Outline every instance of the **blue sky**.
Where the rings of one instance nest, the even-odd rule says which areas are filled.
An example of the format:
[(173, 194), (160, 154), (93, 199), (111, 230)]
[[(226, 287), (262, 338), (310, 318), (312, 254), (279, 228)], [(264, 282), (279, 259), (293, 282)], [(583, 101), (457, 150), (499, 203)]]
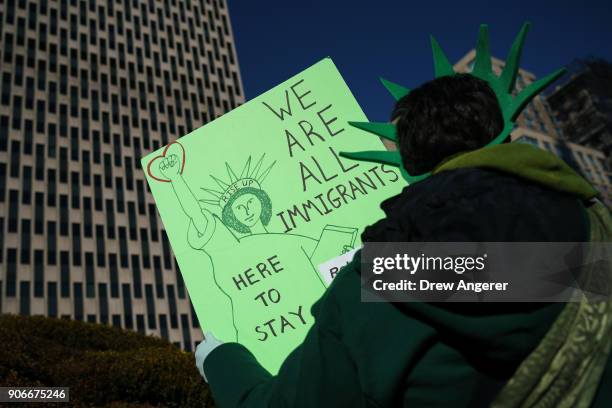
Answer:
[(504, 58), (514, 37), (525, 20), (532, 23), (523, 52), (522, 67), (541, 76), (580, 57), (592, 55), (612, 60), (612, 3), (604, 1), (543, 1), (531, 0), (459, 2), (454, 1), (324, 0), (281, 1), (271, 0), (228, 0), (242, 77), (247, 98), (253, 98), (328, 55), (333, 59), (370, 120), (387, 120), (393, 101), (378, 81), (379, 75), (412, 88), (433, 77), (433, 66), (428, 35), (435, 35), (452, 63), (475, 46), (479, 23), (489, 24), (492, 55)]

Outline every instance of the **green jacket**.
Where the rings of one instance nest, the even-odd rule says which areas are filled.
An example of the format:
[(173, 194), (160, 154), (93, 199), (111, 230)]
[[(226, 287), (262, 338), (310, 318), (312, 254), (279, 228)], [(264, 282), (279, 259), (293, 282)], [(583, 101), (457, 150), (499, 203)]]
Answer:
[[(246, 348), (236, 343), (226, 343), (216, 349), (206, 358), (204, 367), (214, 398), (220, 407), (411, 407), (436, 406), (469, 407), (488, 406), (522, 363), (538, 345), (564, 308), (564, 304), (539, 304), (363, 303), (360, 298), (360, 258), (358, 252), (352, 262), (343, 268), (311, 311), (316, 320), (302, 344), (288, 356), (277, 375), (270, 375)], [(512, 144), (471, 152), (449, 159), (436, 169), (432, 177), (407, 187), (402, 193), (380, 205), (388, 216), (363, 232), (363, 241), (458, 240), (475, 241), (588, 241), (589, 228), (583, 202), (596, 194), (592, 187), (554, 156), (526, 145), (516, 147)]]

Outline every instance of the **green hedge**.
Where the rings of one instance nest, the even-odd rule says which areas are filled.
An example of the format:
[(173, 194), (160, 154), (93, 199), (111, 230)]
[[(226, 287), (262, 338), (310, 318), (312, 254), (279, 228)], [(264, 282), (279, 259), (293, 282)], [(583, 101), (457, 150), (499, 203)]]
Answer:
[(5, 315), (0, 315), (0, 386), (70, 386), (70, 399), (73, 406), (144, 407), (164, 406), (171, 407), (214, 407), (210, 393), (194, 364), (194, 355), (180, 350), (164, 340), (109, 326), (40, 316)]

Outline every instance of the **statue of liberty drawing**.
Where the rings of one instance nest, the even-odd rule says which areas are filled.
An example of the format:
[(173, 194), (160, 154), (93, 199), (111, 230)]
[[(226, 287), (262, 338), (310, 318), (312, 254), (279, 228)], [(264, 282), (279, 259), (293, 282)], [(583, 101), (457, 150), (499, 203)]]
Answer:
[[(204, 186), (192, 189), (183, 176), (185, 152), (177, 141), (165, 148), (164, 155), (155, 157), (148, 165), (148, 172), (155, 180), (169, 182), (188, 224), (186, 240), (191, 248), (205, 252), (212, 261), (214, 282), (229, 299), (232, 307), (232, 319), (236, 340), (246, 344), (272, 340), (295, 325), (311, 323), (310, 306), (313, 302), (312, 294), (322, 292), (326, 287), (317, 269), (319, 264), (352, 249), (355, 244), (357, 228), (326, 225), (318, 238), (296, 234), (270, 231), (269, 227), (272, 216), (273, 201), (263, 186), (275, 165), (275, 161), (267, 161), (264, 153), (255, 162), (251, 156), (245, 158), (238, 172), (226, 161), (222, 176), (210, 175), (210, 180), (200, 179)], [(264, 304), (256, 299), (265, 289), (276, 288), (283, 300), (276, 303), (270, 302)], [(261, 269), (272, 259), (281, 271), (276, 273)], [(280, 323), (275, 328), (271, 321), (277, 318)], [(156, 167), (157, 178), (151, 171), (152, 166)], [(267, 324), (265, 334), (262, 323)], [(181, 148), (168, 149), (173, 145)], [(297, 316), (292, 322), (290, 316)], [(262, 320), (262, 316), (271, 316)]]

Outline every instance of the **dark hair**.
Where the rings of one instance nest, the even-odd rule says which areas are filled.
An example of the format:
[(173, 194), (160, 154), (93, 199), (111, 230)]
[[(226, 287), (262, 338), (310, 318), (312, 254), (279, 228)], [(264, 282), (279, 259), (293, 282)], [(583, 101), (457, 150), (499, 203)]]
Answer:
[(264, 226), (268, 224), (271, 218), (272, 212), (271, 214), (272, 205), (271, 200), (267, 193), (261, 189), (250, 187), (246, 187), (239, 190), (233, 195), (230, 198), (222, 210), (222, 220), (225, 225), (241, 233), (249, 233), (251, 232), (249, 227), (241, 222), (237, 219), (232, 208), (232, 205), (236, 199), (245, 194), (250, 193), (256, 196), (261, 201), (261, 209), (260, 220)]
[(445, 158), (459, 152), (477, 149), (484, 146), (502, 132), (504, 123), (500, 107), (494, 92), (485, 81), (468, 74), (458, 74), (453, 76), (444, 76), (428, 82), (401, 98), (396, 104), (391, 116), (392, 121), (396, 120), (399, 147), (404, 167), (412, 176), (430, 171)]

